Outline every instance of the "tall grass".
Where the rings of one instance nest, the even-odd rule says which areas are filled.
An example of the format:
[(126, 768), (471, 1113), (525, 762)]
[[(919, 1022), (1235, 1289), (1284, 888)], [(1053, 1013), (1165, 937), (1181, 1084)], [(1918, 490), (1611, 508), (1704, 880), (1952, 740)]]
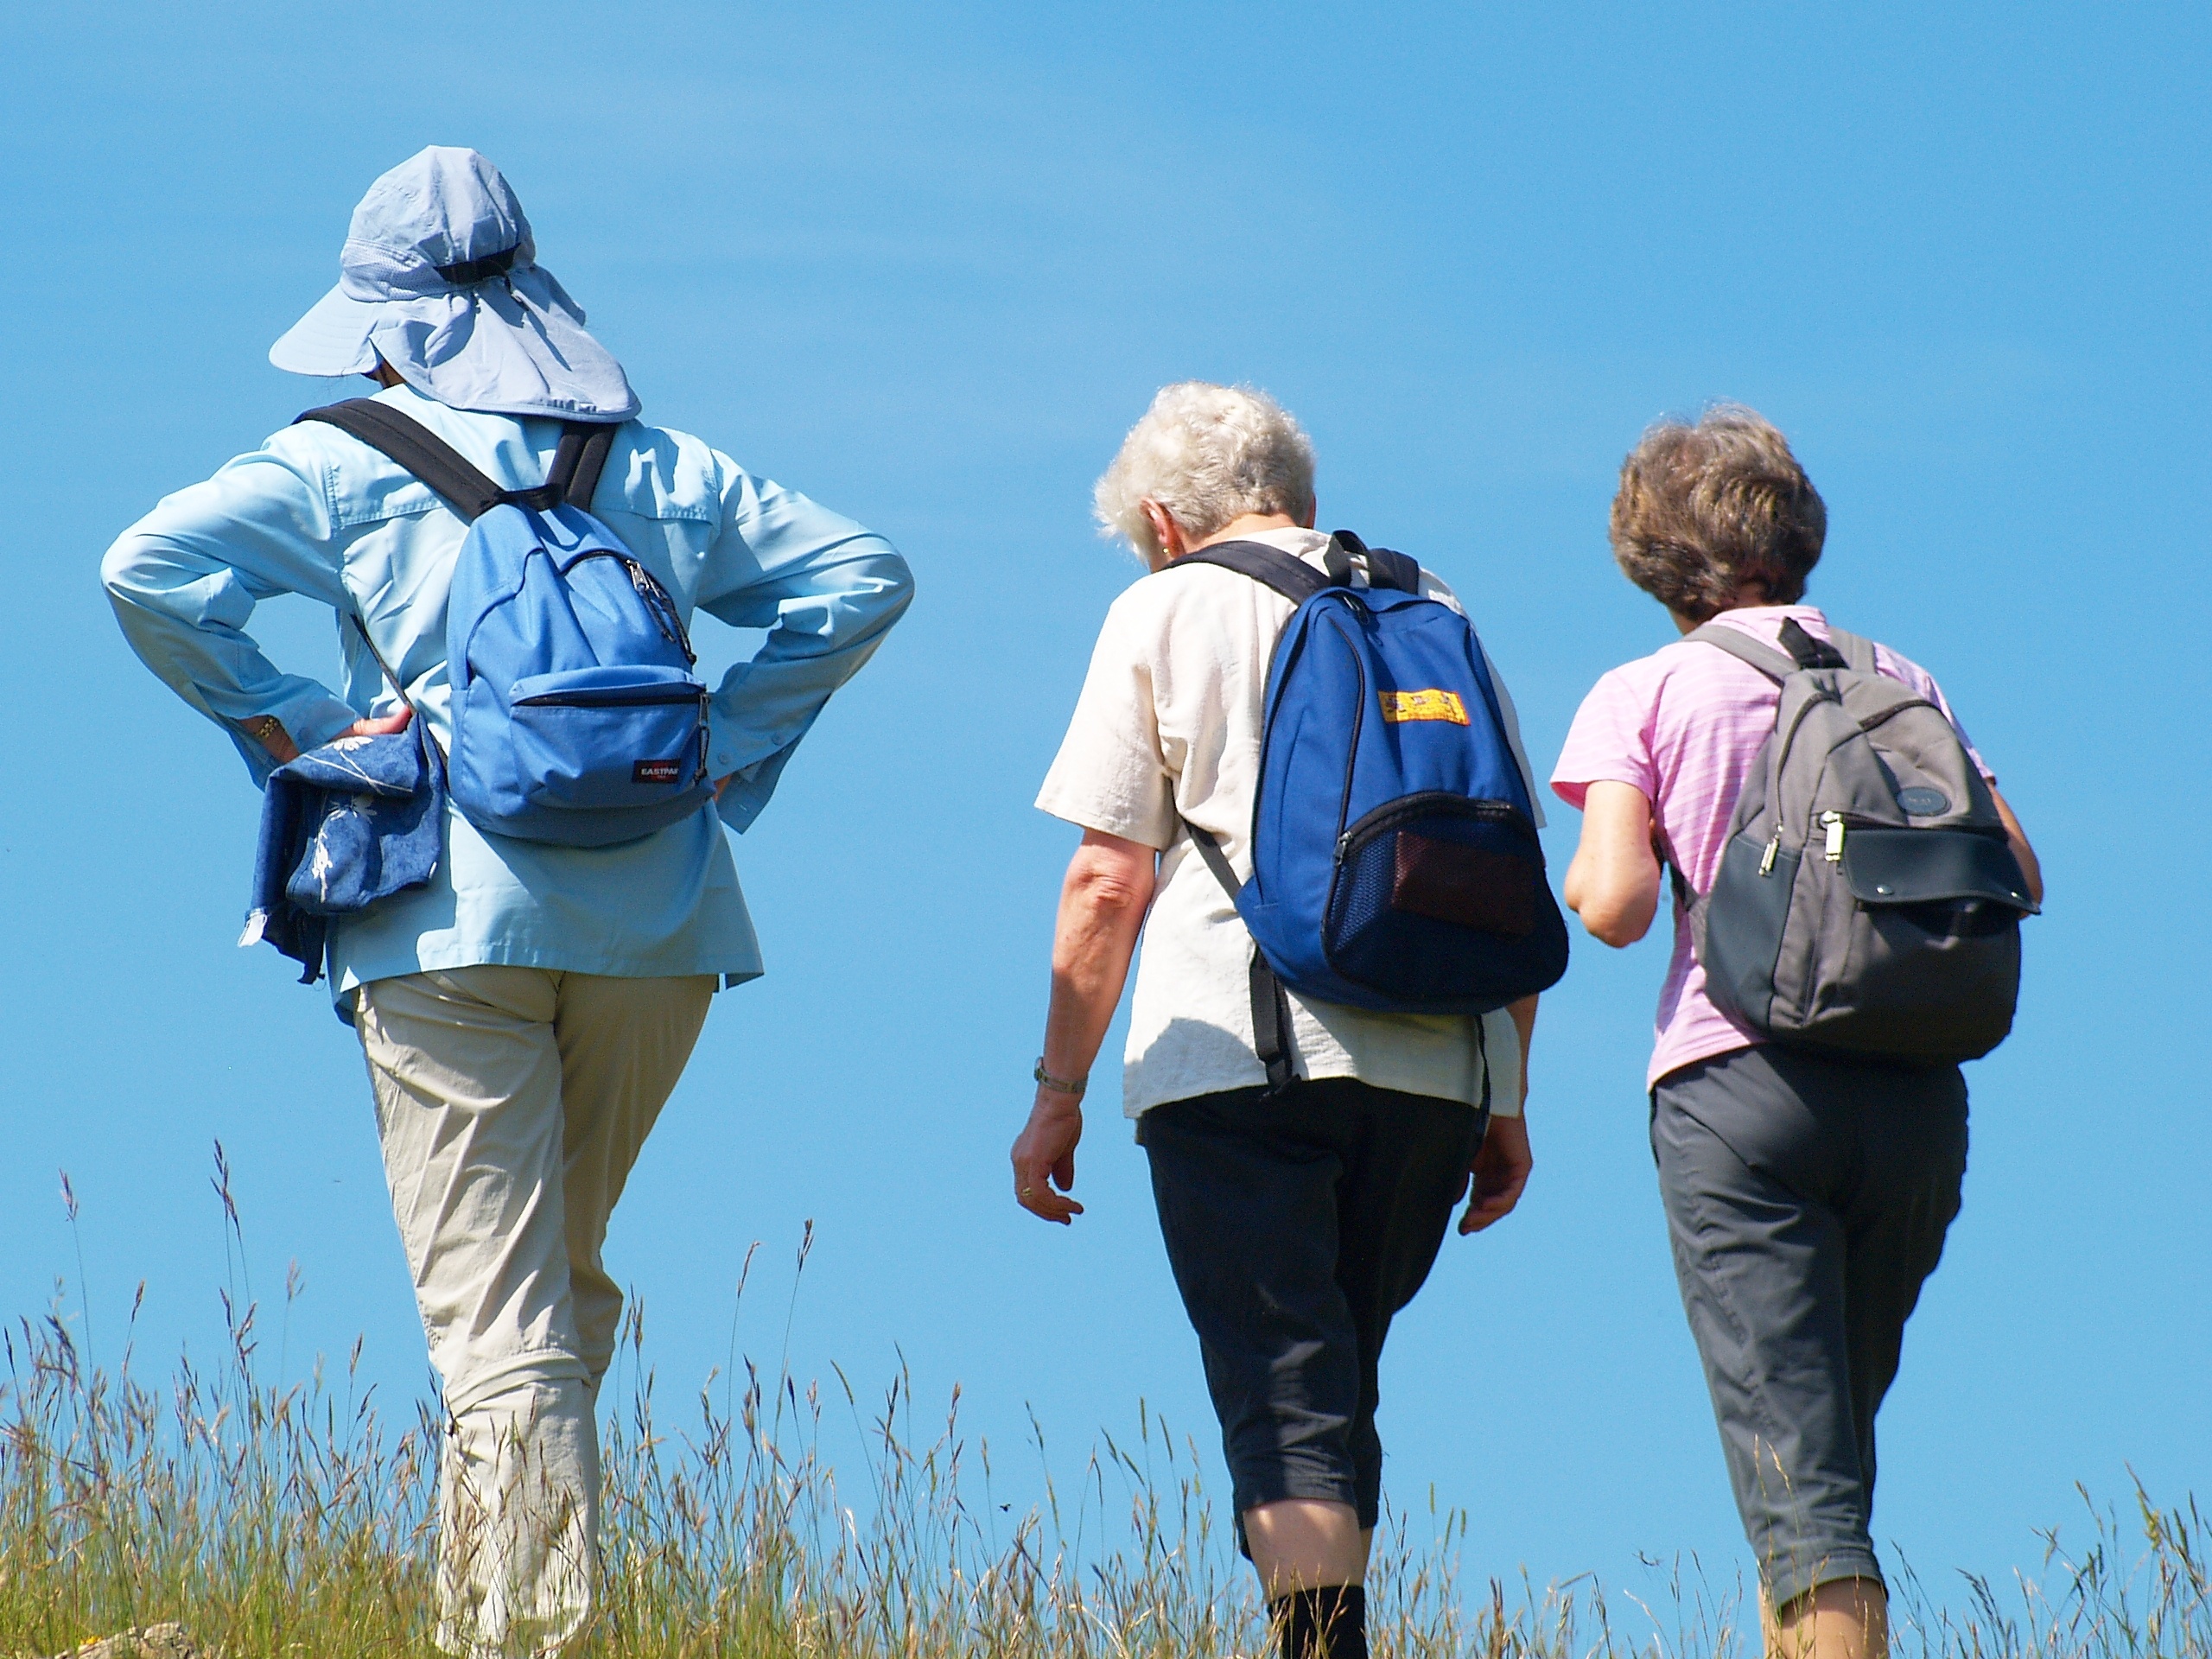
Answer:
[[(1202, 1480), (1194, 1448), (1141, 1408), (1133, 1441), (1102, 1435), (1073, 1481), (1019, 1509), (1001, 1502), (990, 1448), (962, 1434), (957, 1388), (941, 1406), (924, 1406), (904, 1371), (867, 1395), (836, 1370), (827, 1388), (742, 1362), (663, 1421), (636, 1310), (625, 1328), (626, 1396), (606, 1421), (602, 1608), (582, 1651), (613, 1656), (981, 1656), (987, 1659), (1256, 1655), (1267, 1651), (1264, 1618)], [(437, 1408), (426, 1402), (388, 1421), (357, 1381), (359, 1344), (343, 1372), (287, 1387), (258, 1380), (256, 1308), (226, 1296), (230, 1350), (212, 1370), (181, 1363), (161, 1387), (141, 1382), (126, 1355), (112, 1376), (88, 1369), (59, 1308), (0, 1333), (0, 1653), (62, 1654), (91, 1636), (171, 1618), (232, 1658), (429, 1653)], [(2139, 1489), (2127, 1515), (2089, 1506), (2087, 1548), (2074, 1552), (2049, 1533), (2044, 1574), (2002, 1586), (1969, 1580), (1963, 1605), (1946, 1607), (1909, 1575), (1895, 1586), (1896, 1648), (1948, 1659), (2212, 1659), (2203, 1522), (2193, 1503), (2163, 1511)], [(1463, 1580), (1464, 1515), (1387, 1517), (1370, 1585), (1377, 1654), (1545, 1659), (1636, 1654), (1662, 1659), (1757, 1651), (1757, 1618), (1738, 1585), (1714, 1589), (1681, 1562), (1657, 1601), (1615, 1604), (1589, 1579), (1549, 1586)], [(857, 1468), (834, 1468), (822, 1450), (824, 1412), (850, 1414), (867, 1446)], [(1023, 1453), (1049, 1464), (1040, 1432)]]

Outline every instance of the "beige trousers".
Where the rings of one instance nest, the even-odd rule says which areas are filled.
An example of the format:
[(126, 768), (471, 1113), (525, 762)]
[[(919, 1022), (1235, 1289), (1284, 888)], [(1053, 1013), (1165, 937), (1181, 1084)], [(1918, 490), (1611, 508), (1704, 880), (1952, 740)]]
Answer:
[(591, 1609), (600, 1477), (594, 1402), (614, 1351), (623, 1297), (601, 1262), (608, 1219), (643, 1143), (696, 1045), (715, 983), (712, 976), (630, 979), (486, 964), (378, 980), (360, 989), (356, 1021), (368, 1066), (386, 1176), (433, 1362), (443, 1386), (449, 1428), (441, 1457), (440, 1648), (474, 1659), (556, 1653), (580, 1633)]

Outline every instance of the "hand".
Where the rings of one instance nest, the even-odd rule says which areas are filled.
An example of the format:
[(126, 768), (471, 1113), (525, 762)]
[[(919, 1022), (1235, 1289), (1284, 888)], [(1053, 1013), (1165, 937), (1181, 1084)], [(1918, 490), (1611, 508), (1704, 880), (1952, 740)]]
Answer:
[(1065, 1093), (1039, 1086), (1028, 1122), (1014, 1145), (1011, 1154), (1018, 1204), (1040, 1218), (1066, 1225), (1084, 1209), (1082, 1204), (1059, 1195), (1072, 1189), (1075, 1179), (1075, 1152), (1084, 1128), (1078, 1100)]
[[(392, 734), (407, 729), (413, 717), (412, 707), (403, 704), (396, 714), (384, 717), (359, 719), (338, 735), (344, 737)], [(249, 732), (280, 766), (297, 758), (300, 751), (281, 725), (272, 722), (265, 733)]]
[(1533, 1165), (1524, 1117), (1491, 1117), (1486, 1135), (1472, 1162), (1470, 1202), (1458, 1228), (1462, 1236), (1477, 1233), (1503, 1218), (1515, 1208), (1526, 1186)]

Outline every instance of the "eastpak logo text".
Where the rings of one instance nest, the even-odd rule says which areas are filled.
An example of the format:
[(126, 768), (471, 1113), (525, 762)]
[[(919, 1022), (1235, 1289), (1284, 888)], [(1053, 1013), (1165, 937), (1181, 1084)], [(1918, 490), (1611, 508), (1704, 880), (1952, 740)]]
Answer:
[(633, 765), (632, 781), (638, 784), (667, 784), (679, 781), (682, 772), (682, 761), (677, 759), (650, 759), (638, 760)]

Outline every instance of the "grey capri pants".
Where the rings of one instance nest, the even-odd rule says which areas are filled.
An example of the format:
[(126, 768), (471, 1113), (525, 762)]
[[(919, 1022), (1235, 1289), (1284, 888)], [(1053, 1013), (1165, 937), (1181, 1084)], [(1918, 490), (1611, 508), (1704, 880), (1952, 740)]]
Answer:
[(1967, 1095), (1959, 1068), (1905, 1069), (1758, 1046), (1694, 1064), (1663, 1077), (1652, 1090), (1651, 1136), (1681, 1296), (1707, 1377), (1737, 1503), (1770, 1603), (1779, 1608), (1825, 1581), (1882, 1578), (1869, 1532), (1876, 1472), (1875, 1415), (1898, 1369), (1903, 1332), (1959, 1208), (1967, 1151)]

